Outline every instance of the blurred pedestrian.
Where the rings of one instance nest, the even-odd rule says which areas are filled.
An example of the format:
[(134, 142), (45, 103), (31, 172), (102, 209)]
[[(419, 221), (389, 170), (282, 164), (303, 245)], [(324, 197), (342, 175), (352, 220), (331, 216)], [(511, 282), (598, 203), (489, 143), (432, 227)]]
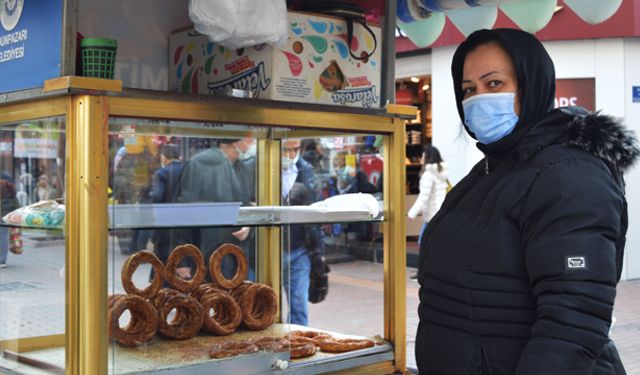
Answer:
[[(175, 144), (165, 144), (160, 147), (160, 156), (161, 168), (155, 171), (152, 177), (151, 188), (149, 194), (149, 199), (151, 203), (170, 203), (175, 201), (183, 166), (181, 159), (179, 146)], [(151, 235), (151, 240), (154, 245), (154, 252), (163, 263), (166, 263), (171, 251), (177, 244), (179, 232), (169, 229), (155, 229)], [(183, 278), (187, 279), (191, 277), (190, 267), (180, 267), (176, 269), (176, 273)], [(152, 267), (150, 277), (153, 279), (154, 271)]]
[[(442, 159), (441, 155), (438, 149), (430, 144), (423, 145), (423, 153), (421, 158), (422, 168), (420, 172), (419, 189), (419, 194), (414, 203), (408, 212), (408, 217), (413, 220), (420, 214), (422, 215), (423, 224), (420, 231), (418, 242), (421, 242), (423, 233), (426, 228), (428, 223), (440, 208), (445, 198), (447, 192), (448, 180), (448, 172), (446, 164)], [(417, 279), (417, 273), (410, 278)]]
[[(325, 299), (328, 291), (328, 269), (325, 264), (324, 253), (324, 246), (320, 232), (320, 228), (316, 225), (293, 224), (285, 227), (283, 236), (284, 240), (282, 257), (283, 283), (290, 309), (289, 323), (307, 326), (308, 322), (308, 302), (317, 303)], [(320, 199), (320, 180), (314, 172), (312, 166), (300, 156), (301, 148), (301, 141), (295, 139), (283, 140), (282, 177), (282, 200), (291, 205), (308, 205)]]
[[(219, 139), (211, 147), (200, 152), (192, 157), (185, 165), (182, 171), (176, 201), (180, 203), (203, 202), (240, 202), (244, 205), (249, 205), (249, 194), (246, 186), (246, 181), (242, 177), (246, 173), (239, 173), (237, 169), (242, 167), (241, 152), (238, 145), (243, 140), (234, 138), (235, 139)], [(230, 243), (242, 247), (249, 236), (251, 230), (247, 227), (215, 227), (211, 228), (192, 228), (181, 230), (181, 243), (192, 243), (199, 247), (205, 258), (205, 264), (208, 264), (210, 256), (221, 244)], [(234, 257), (224, 257), (221, 266), (223, 274), (228, 278), (232, 277), (236, 269)], [(206, 280), (210, 280), (209, 274)], [(189, 264), (192, 269), (193, 264)]]
[(416, 218), (418, 214), (422, 214), (423, 225), (420, 232), (419, 243), (427, 224), (440, 208), (447, 192), (448, 182), (448, 171), (446, 163), (444, 162), (438, 149), (434, 146), (428, 144), (423, 147), (423, 153), (421, 157), (422, 167), (420, 173), (419, 190), (419, 194), (416, 200), (408, 212), (408, 217), (412, 220)]
[[(3, 171), (0, 174), (0, 213), (2, 217), (13, 211), (19, 207), (18, 201), (16, 195), (16, 189), (14, 181), (8, 174)], [(9, 239), (10, 228), (5, 226), (0, 226), (0, 268), (5, 268), (6, 266), (10, 245), (10, 237)]]

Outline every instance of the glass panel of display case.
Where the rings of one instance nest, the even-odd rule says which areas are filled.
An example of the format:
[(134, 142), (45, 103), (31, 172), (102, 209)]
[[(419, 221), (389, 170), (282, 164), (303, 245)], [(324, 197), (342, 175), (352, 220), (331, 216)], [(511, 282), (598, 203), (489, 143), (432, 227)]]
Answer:
[(60, 374), (65, 372), (65, 350), (64, 346), (65, 324), (65, 237), (62, 229), (64, 225), (65, 165), (65, 117), (48, 118), (0, 125), (0, 208), (2, 219), (0, 223), (0, 373)]
[[(221, 373), (254, 374), (274, 370), (277, 363), (288, 360), (290, 350), (289, 343), (283, 340), (289, 328), (275, 320), (279, 314), (277, 296), (271, 287), (251, 280), (254, 272), (247, 264), (246, 248), (227, 243), (208, 252), (201, 251), (202, 245), (196, 246), (190, 243), (181, 243), (170, 249), (166, 261), (159, 261), (154, 249), (136, 251), (130, 254), (120, 254), (118, 239), (113, 233), (110, 238), (108, 317), (110, 343), (109, 352), (109, 373), (116, 374), (133, 373), (154, 374), (160, 371), (164, 374)], [(245, 264), (238, 268), (233, 264), (236, 260)], [(161, 238), (162, 234), (152, 233), (153, 238)]]
[(111, 196), (109, 212), (112, 229), (191, 227), (237, 225), (239, 208), (255, 202), (257, 164), (256, 145), (258, 139), (264, 139), (268, 132), (266, 128), (210, 123), (202, 123), (111, 118), (109, 127), (110, 179)]
[[(326, 276), (313, 274), (310, 267), (318, 262), (317, 255), (342, 254), (353, 256), (360, 245), (365, 258), (383, 247), (379, 227), (383, 219), (381, 181), (383, 166), (381, 136), (315, 132), (317, 138), (294, 138), (295, 129), (190, 122), (111, 118), (109, 125), (110, 218), (109, 287), (110, 373), (209, 370), (238, 373), (261, 373), (290, 365), (298, 366), (325, 361), (338, 370), (358, 365), (348, 361), (363, 356), (376, 360), (392, 360), (391, 347), (376, 335), (383, 331), (381, 314), (379, 329), (363, 330), (320, 324), (313, 326), (308, 319), (298, 320), (295, 300), (300, 292), (307, 311), (311, 284)], [(155, 309), (159, 315), (154, 327), (145, 314)], [(348, 344), (346, 353), (335, 354), (335, 345)], [(330, 339), (324, 352), (319, 348), (320, 341)], [(303, 274), (298, 271), (298, 259), (304, 260)], [(370, 328), (376, 326), (377, 319), (367, 319)], [(383, 301), (381, 289), (378, 304), (382, 312)]]
[[(309, 337), (318, 341), (317, 353), (312, 356), (293, 360), (289, 367), (303, 370), (309, 366), (317, 368), (319, 362), (348, 369), (350, 361), (356, 358), (390, 358), (392, 346), (381, 338), (384, 327), (383, 308), (384, 304), (382, 254), (383, 244), (379, 221), (363, 220), (340, 221), (340, 215), (367, 215), (371, 218), (382, 218), (382, 138), (374, 135), (324, 135), (320, 132), (315, 138), (285, 138), (281, 140), (282, 159), (281, 166), (281, 201), (292, 208), (319, 207), (324, 211), (303, 213), (317, 217), (302, 223), (282, 226), (282, 240), (281, 273), (283, 289), (283, 321), (290, 323), (291, 335)], [(333, 219), (323, 224), (323, 218)]]
[(266, 128), (181, 122), (166, 123), (146, 120), (112, 119), (110, 123), (110, 222), (109, 281), (110, 373), (204, 373), (263, 373), (275, 369), (276, 364), (288, 360), (291, 345), (284, 339), (288, 327), (279, 323), (278, 296), (271, 286), (257, 282), (256, 259), (258, 228), (236, 224), (240, 206), (255, 206), (258, 200), (256, 186), (260, 157), (255, 153), (258, 142), (271, 141)]
[[(340, 198), (305, 206), (256, 204), (258, 168), (262, 156), (257, 154), (257, 141), (280, 138), (273, 133), (284, 134), (288, 129), (272, 130), (275, 128), (231, 124), (110, 118), (110, 204), (109, 209), (111, 229), (197, 227), (210, 226), (259, 226), (285, 223), (383, 220), (382, 210), (375, 209), (373, 201), (360, 200), (364, 206), (338, 209)], [(327, 145), (331, 148), (330, 159), (319, 161), (320, 175), (325, 177), (322, 199), (333, 197), (332, 191), (377, 192), (377, 179), (382, 167), (381, 157), (372, 151), (379, 147), (381, 136), (370, 135), (357, 137), (325, 137), (319, 150)], [(162, 178), (167, 170), (172, 170), (175, 188), (168, 191), (161, 188), (153, 189), (153, 176), (157, 171)], [(332, 142), (342, 140), (360, 139), (361, 154), (352, 153), (356, 146), (333, 146)], [(330, 179), (329, 174), (339, 169), (346, 179)], [(163, 149), (177, 157), (171, 161), (164, 156), (167, 166), (163, 167)], [(344, 167), (335, 167), (328, 162), (338, 162), (341, 157), (344, 163)], [(183, 174), (181, 167), (188, 166)]]

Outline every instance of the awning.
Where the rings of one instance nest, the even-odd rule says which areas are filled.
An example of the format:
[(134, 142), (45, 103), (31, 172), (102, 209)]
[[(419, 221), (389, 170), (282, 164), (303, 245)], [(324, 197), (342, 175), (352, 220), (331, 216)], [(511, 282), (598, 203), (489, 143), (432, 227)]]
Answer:
[[(447, 18), (466, 36), (479, 29), (489, 29), (493, 27), (496, 21), (499, 9), (519, 27), (523, 30), (534, 33), (546, 26), (558, 7), (558, 0), (398, 0), (397, 21), (398, 26), (407, 37), (415, 44), (420, 47), (426, 47), (432, 44), (442, 33)], [(581, 19), (590, 24), (597, 24), (603, 22), (612, 16), (620, 7), (622, 0), (564, 0), (564, 4), (575, 12)]]

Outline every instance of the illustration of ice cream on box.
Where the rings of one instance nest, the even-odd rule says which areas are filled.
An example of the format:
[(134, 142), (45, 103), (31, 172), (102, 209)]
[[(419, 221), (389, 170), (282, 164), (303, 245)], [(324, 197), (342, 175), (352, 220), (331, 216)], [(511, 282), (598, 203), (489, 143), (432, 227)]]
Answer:
[(331, 60), (330, 64), (327, 68), (323, 70), (319, 77), (319, 81), (321, 85), (326, 91), (330, 92), (334, 92), (342, 89), (346, 87), (347, 83), (345, 77), (340, 68), (335, 60)]
[(362, 56), (363, 60), (358, 60), (352, 57), (350, 53), (348, 35), (342, 22), (335, 22), (330, 19), (316, 19), (307, 18), (290, 23), (290, 30), (295, 40), (288, 49), (292, 52), (280, 51), (286, 56), (290, 66), (291, 75), (295, 77), (300, 75), (302, 69), (311, 71), (314, 77), (313, 88), (313, 95), (316, 100), (329, 94), (333, 103), (338, 104), (349, 104), (360, 101), (363, 107), (368, 107), (378, 102), (379, 98), (376, 94), (376, 88), (369, 79), (370, 75), (379, 74), (375, 58), (366, 58), (369, 52), (373, 50), (375, 42), (370, 34), (365, 33), (360, 36), (364, 41), (354, 34), (351, 39), (351, 52), (357, 56)]
[(174, 86), (170, 89), (183, 93), (198, 93), (200, 84), (201, 74), (210, 74), (215, 55), (214, 52), (214, 44), (209, 42), (198, 33), (194, 31), (189, 31), (186, 42), (178, 44), (173, 52), (173, 66), (175, 67)]

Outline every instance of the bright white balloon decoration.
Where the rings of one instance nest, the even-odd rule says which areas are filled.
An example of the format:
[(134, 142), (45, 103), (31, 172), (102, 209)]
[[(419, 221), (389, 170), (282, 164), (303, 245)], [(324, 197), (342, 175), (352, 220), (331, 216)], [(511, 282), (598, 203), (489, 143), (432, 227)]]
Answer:
[[(535, 33), (545, 27), (551, 19), (557, 7), (557, 0), (474, 0), (481, 6), (471, 7), (466, 7), (470, 2), (466, 0), (401, 0), (403, 7), (397, 20), (398, 27), (406, 34), (413, 43), (420, 47), (427, 47), (436, 41), (444, 29), (446, 17), (466, 36), (479, 29), (492, 29), (496, 23), (498, 7), (503, 12), (521, 29), (531, 33)], [(623, 0), (564, 0), (565, 4), (587, 23), (596, 24), (603, 22), (615, 14), (621, 6)], [(423, 17), (416, 9), (418, 3), (429, 5), (438, 4), (432, 7), (444, 11), (435, 11), (425, 19), (404, 23), (399, 18), (412, 19)]]
[(547, 25), (554, 13), (557, 5), (557, 0), (531, 0), (515, 3), (504, 3), (499, 6), (502, 11), (515, 23), (523, 30), (531, 33), (535, 33)]
[(466, 36), (470, 35), (473, 32), (480, 29), (492, 29), (497, 19), (497, 7), (494, 5), (485, 5), (476, 7), (450, 10), (446, 12), (447, 16), (458, 29)]
[(603, 22), (615, 14), (622, 3), (622, 0), (564, 0), (565, 4), (575, 12), (581, 19), (590, 24), (597, 24)]
[(446, 18), (445, 13), (439, 12), (433, 12), (428, 18), (409, 23), (403, 23), (399, 20), (397, 20), (397, 25), (410, 40), (418, 47), (427, 47), (437, 40), (444, 28)]

